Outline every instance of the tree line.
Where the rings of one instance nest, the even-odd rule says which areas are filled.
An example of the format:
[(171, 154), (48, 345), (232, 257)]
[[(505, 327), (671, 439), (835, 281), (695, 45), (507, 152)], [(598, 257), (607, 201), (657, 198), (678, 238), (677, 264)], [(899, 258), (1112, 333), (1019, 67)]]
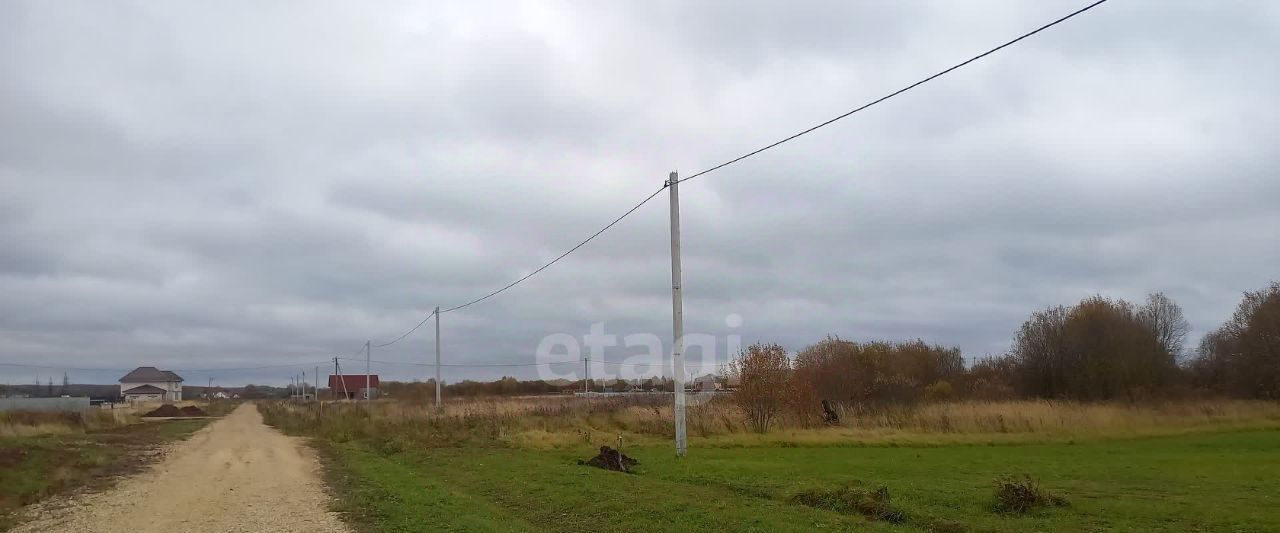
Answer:
[(1263, 290), (1248, 292), (1228, 322), (1204, 337), (1193, 352), (1185, 347), (1190, 328), (1179, 305), (1162, 293), (1151, 294), (1142, 305), (1095, 295), (1071, 306), (1055, 306), (1033, 313), (1018, 331), (1008, 353), (966, 365), (959, 348), (915, 342), (859, 342), (831, 336), (803, 349), (792, 357), (779, 345), (760, 343), (745, 348), (728, 368), (739, 384), (735, 399), (754, 429), (765, 432), (777, 417), (789, 411), (807, 426), (824, 413), (817, 408), (825, 401), (856, 411), (918, 402), (963, 399), (989, 400), (1035, 398), (1087, 401), (1128, 401), (1196, 395), (1217, 395), (1261, 399), (1280, 399), (1280, 283), (1273, 283)]

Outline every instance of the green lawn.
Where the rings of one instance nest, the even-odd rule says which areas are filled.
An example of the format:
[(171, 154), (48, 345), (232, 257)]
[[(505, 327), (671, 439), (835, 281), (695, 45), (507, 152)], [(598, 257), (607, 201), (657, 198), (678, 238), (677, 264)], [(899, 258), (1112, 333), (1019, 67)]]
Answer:
[[(353, 522), (370, 531), (419, 531), (429, 526), (448, 530), (681, 531), (700, 530), (769, 531), (857, 530), (1084, 531), (1280, 531), (1280, 431), (1272, 430), (1088, 443), (1009, 446), (750, 448), (691, 449), (690, 456), (677, 461), (668, 447), (625, 450), (643, 463), (636, 475), (607, 472), (574, 464), (593, 453), (586, 445), (578, 452), (447, 448), (389, 453), (354, 444), (325, 444), (331, 480)], [(908, 520), (901, 526), (788, 503), (801, 490), (835, 488), (846, 484), (871, 488), (884, 485)], [(1029, 473), (1045, 488), (1070, 500), (1069, 507), (1040, 509), (1022, 517), (992, 513), (994, 477)]]

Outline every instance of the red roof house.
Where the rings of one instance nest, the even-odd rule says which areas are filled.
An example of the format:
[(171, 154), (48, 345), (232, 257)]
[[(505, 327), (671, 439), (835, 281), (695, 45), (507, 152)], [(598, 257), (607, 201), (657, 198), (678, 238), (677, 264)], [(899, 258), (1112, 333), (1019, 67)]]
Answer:
[(378, 375), (368, 375), (366, 380), (366, 375), (362, 374), (340, 376), (330, 374), (328, 386), (334, 396), (340, 396), (349, 399), (365, 398), (367, 396), (362, 392), (367, 387), (373, 390), (376, 398), (376, 391), (379, 387), (380, 383)]

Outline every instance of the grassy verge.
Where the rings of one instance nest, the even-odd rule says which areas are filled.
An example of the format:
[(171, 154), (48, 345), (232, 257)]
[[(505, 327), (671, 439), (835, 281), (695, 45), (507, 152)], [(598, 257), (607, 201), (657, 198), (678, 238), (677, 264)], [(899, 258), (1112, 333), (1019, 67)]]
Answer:
[(93, 488), (107, 485), (117, 476), (136, 471), (147, 464), (153, 456), (150, 452), (157, 445), (181, 439), (207, 424), (209, 420), (177, 420), (137, 424), (111, 429), (74, 434), (57, 434), (29, 437), (0, 437), (0, 530), (14, 525), (15, 513), (20, 507), (54, 495), (85, 487)]
[[(1131, 531), (1260, 531), (1280, 528), (1280, 431), (1267, 430), (1069, 444), (1007, 446), (786, 448), (778, 447), (693, 449), (687, 459), (677, 460), (666, 446), (627, 449), (643, 463), (638, 475), (611, 473), (575, 464), (592, 453), (587, 445), (578, 450), (521, 450), (497, 447), (391, 450), (354, 442), (322, 444), (333, 483), (353, 524), (364, 531), (418, 531), (427, 525), (446, 530), (661, 531), (694, 530), (776, 531), (849, 530), (940, 531), (1086, 531), (1104, 529)], [(843, 486), (871, 492), (883, 486), (906, 519), (899, 525), (798, 503), (797, 494), (839, 490)], [(996, 478), (1026, 474), (1070, 503), (1065, 507), (1047, 506), (1018, 516), (994, 512)]]

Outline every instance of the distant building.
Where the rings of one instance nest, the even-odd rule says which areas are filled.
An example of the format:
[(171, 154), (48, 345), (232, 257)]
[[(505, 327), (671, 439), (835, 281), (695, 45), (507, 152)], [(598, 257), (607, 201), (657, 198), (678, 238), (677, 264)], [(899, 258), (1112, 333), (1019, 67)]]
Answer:
[(120, 378), (120, 395), (127, 401), (182, 401), (182, 378), (173, 372), (160, 370), (155, 367), (139, 367)]
[(351, 400), (359, 399), (374, 398), (378, 397), (378, 388), (380, 384), (378, 375), (344, 375), (340, 376), (330, 374), (328, 386), (334, 396)]
[(713, 374), (708, 374), (693, 379), (686, 387), (693, 390), (706, 392), (723, 390), (724, 386), (722, 378)]

